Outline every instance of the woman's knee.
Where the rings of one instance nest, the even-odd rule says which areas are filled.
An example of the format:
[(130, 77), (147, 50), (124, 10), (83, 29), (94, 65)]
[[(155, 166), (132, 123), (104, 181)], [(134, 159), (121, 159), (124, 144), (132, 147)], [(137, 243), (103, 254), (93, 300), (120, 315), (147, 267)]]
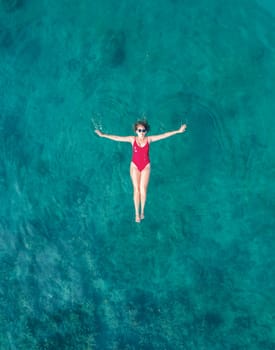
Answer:
[(147, 191), (147, 187), (143, 186), (140, 187), (140, 192), (141, 196), (142, 196), (146, 195)]

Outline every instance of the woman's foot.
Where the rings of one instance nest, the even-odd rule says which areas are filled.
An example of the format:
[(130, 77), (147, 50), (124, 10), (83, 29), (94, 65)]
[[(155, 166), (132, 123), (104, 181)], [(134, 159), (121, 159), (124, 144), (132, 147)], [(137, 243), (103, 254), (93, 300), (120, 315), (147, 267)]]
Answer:
[(140, 223), (141, 220), (139, 215), (136, 215), (135, 220), (136, 223)]
[(145, 218), (144, 213), (141, 213), (140, 218), (142, 220)]

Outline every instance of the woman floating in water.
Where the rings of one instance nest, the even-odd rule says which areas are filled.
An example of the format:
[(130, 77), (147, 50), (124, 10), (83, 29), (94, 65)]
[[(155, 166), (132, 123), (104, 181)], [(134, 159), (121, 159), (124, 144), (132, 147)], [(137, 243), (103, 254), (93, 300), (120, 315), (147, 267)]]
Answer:
[(132, 144), (133, 153), (132, 154), (132, 160), (130, 166), (130, 173), (133, 185), (134, 193), (135, 220), (138, 224), (144, 217), (144, 209), (146, 200), (147, 188), (149, 182), (150, 172), (150, 168), (149, 149), (150, 143), (161, 140), (185, 131), (187, 126), (184, 124), (177, 130), (157, 135), (147, 136), (150, 128), (146, 121), (137, 121), (134, 125), (134, 131), (137, 136), (120, 136), (105, 134), (99, 130), (95, 130), (96, 134), (101, 137), (120, 142), (128, 142)]

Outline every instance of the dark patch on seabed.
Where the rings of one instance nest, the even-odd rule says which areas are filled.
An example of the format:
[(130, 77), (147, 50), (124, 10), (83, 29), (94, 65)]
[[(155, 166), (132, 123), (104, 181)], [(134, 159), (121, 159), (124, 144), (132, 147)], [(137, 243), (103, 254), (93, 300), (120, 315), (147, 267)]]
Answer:
[(26, 0), (2, 0), (1, 2), (4, 9), (6, 11), (9, 13), (15, 12), (16, 11), (22, 9), (26, 2)]

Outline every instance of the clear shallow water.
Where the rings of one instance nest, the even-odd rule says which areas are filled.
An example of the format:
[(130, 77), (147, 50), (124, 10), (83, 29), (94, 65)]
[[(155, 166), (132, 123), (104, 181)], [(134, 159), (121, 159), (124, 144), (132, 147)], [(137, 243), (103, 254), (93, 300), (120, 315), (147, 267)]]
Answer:
[[(251, 1), (222, 5), (217, 1), (170, 1), (142, 4), (131, 1), (114, 4), (107, 0), (99, 3), (62, 1), (34, 2), (1, 1), (0, 22), (0, 82), (1, 226), (0, 341), (1, 349), (270, 349), (275, 347), (274, 314), (275, 309), (274, 254), (274, 117), (275, 39), (274, 20), (264, 7)], [(152, 134), (178, 128), (181, 121), (189, 123), (185, 134), (151, 145), (152, 169), (145, 220), (140, 226), (133, 223), (132, 189), (129, 174), (130, 146), (96, 138), (93, 133), (94, 125), (111, 134), (130, 135), (132, 122), (145, 115), (152, 126)]]

